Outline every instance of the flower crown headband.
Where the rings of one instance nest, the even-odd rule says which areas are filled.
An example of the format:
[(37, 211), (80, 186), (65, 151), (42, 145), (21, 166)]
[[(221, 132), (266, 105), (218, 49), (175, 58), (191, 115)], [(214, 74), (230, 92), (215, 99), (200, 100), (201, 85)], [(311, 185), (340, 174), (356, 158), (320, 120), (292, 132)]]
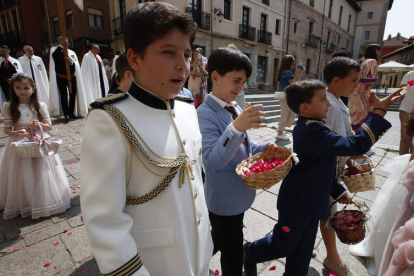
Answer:
[(14, 80), (18, 78), (19, 77), (31, 78), (26, 74), (24, 73), (16, 73), (12, 75), (11, 79)]

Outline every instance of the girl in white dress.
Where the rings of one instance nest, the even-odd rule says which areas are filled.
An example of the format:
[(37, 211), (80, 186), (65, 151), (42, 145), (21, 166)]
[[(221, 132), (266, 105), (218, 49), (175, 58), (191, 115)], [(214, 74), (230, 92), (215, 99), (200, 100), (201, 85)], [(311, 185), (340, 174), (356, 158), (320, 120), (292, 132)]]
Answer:
[(4, 210), (3, 215), (4, 219), (10, 219), (20, 215), (23, 217), (31, 216), (32, 219), (44, 217), (63, 212), (71, 207), (70, 196), (70, 189), (68, 180), (65, 171), (58, 154), (32, 158), (28, 157), (19, 157), (16, 153), (14, 148), (11, 144), (28, 136), (28, 130), (38, 128), (38, 121), (44, 130), (48, 131), (52, 129), (51, 122), (47, 109), (46, 104), (38, 101), (34, 81), (24, 74), (15, 74), (12, 78), (11, 85), (11, 98), (10, 102), (6, 102), (3, 107), (4, 127), (4, 132), (10, 136), (5, 146), (4, 152), (0, 164), (0, 210)]

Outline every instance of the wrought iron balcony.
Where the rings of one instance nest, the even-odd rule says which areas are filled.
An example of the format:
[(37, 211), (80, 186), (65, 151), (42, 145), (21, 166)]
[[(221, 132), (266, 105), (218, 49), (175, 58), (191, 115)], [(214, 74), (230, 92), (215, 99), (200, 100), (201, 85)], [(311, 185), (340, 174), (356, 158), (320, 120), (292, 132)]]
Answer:
[(200, 29), (208, 30), (208, 32), (211, 28), (211, 17), (209, 13), (203, 12), (199, 10), (195, 10), (191, 8), (193, 7), (187, 7), (186, 10), (187, 13), (191, 14), (194, 20), (197, 24)]
[(306, 45), (311, 47), (318, 48), (319, 44), (319, 40), (315, 37), (311, 35), (308, 35), (306, 41)]
[(272, 43), (272, 33), (264, 30), (258, 30), (258, 39), (257, 41), (261, 43), (268, 44), (266, 45), (271, 45)]
[(242, 24), (239, 24), (239, 38), (247, 39), (248, 40), (255, 41), (256, 39), (256, 28)]
[(122, 34), (123, 18), (123, 16), (121, 16), (116, 18), (115, 18), (112, 20), (113, 24), (113, 35), (118, 35)]

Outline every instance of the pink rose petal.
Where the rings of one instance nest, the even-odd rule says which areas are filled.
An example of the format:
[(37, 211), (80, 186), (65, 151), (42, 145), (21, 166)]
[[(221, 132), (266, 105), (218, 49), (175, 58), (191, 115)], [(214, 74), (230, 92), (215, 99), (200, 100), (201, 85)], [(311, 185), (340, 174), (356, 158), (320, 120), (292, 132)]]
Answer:
[(26, 246), (29, 247), (31, 247), (31, 245)]
[(220, 274), (219, 270), (215, 270), (214, 275), (219, 275)]
[(65, 233), (69, 231), (65, 229), (64, 231), (63, 229), (63, 233)]
[(42, 266), (44, 267), (49, 267), (50, 265), (50, 263), (47, 263)]
[(273, 266), (268, 269), (271, 271), (276, 270), (276, 266)]
[(55, 242), (52, 244), (57, 245), (59, 244), (59, 242)]
[(13, 250), (16, 251), (20, 249), (18, 247), (14, 247)]
[(329, 276), (338, 276), (338, 274), (334, 271), (330, 271)]
[(85, 270), (86, 269), (81, 269), (80, 272), (84, 272)]
[(58, 266), (53, 266), (54, 269), (58, 268), (56, 267)]
[(68, 235), (71, 235), (72, 233), (73, 232), (69, 232)]

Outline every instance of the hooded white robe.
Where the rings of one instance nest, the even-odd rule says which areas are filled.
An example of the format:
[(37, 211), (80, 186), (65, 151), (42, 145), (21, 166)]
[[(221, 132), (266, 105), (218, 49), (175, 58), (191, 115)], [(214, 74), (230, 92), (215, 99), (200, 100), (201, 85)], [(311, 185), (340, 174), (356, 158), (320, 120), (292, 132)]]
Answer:
[(30, 61), (29, 57), (26, 54), (19, 58), (20, 63), (25, 74), (29, 75), (33, 80), (32, 70), (31, 72), (30, 63), (32, 63), (33, 73), (37, 91), (38, 100), (45, 103), (49, 110), (49, 81), (44, 63), (43, 62), (42, 58), (37, 56), (33, 55)]
[[(104, 85), (105, 92), (105, 96), (107, 96), (109, 90), (109, 86), (108, 81), (106, 77), (106, 74), (101, 57), (99, 55), (95, 55), (90, 51), (84, 55), (82, 62), (81, 68), (84, 81), (85, 90), (87, 91), (87, 97), (86, 99), (88, 104), (92, 103), (97, 99), (102, 97), (101, 87), (99, 73), (99, 69), (102, 70), (102, 74)], [(98, 64), (96, 58), (100, 59), (100, 68), (98, 68)]]
[[(49, 79), (50, 83), (49, 88), (50, 89), (49, 96), (49, 111), (51, 116), (59, 116), (63, 115), (63, 114), (60, 102), (60, 95), (57, 84), (55, 68), (55, 63), (52, 55), (57, 47), (52, 47), (50, 53)], [(81, 70), (77, 56), (75, 52), (69, 49), (68, 50), (68, 56), (72, 59), (75, 64), (75, 72), (76, 76), (77, 90), (75, 110), (75, 116), (86, 116), (88, 112), (88, 106), (86, 101), (84, 85)], [(69, 91), (68, 94), (69, 97)]]

